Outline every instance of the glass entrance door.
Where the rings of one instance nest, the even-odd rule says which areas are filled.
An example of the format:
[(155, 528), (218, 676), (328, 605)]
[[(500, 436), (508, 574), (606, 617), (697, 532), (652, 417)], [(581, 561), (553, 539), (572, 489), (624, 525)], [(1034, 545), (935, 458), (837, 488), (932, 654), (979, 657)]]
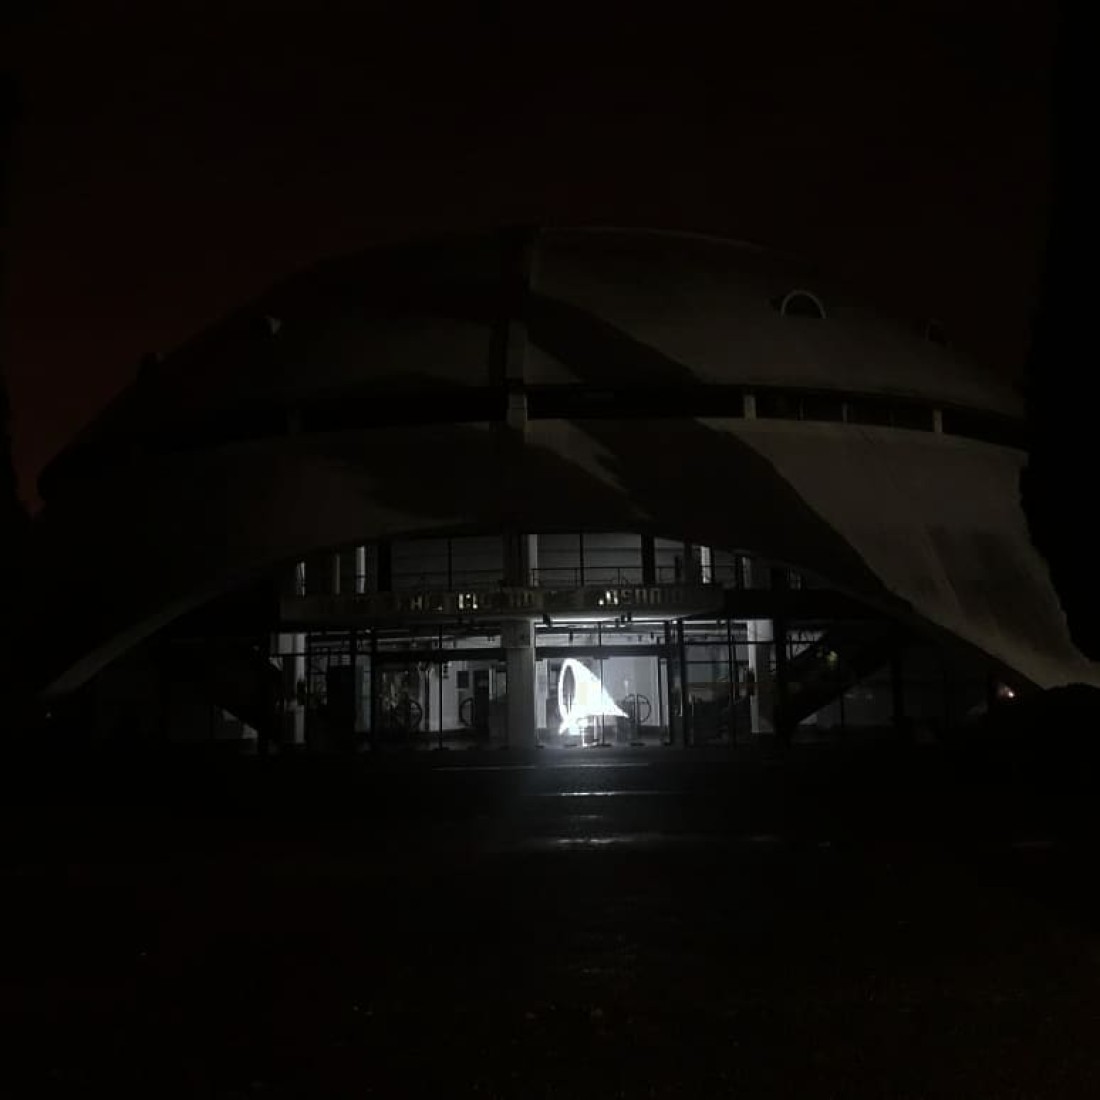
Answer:
[(411, 662), (406, 664), (388, 664), (379, 668), (376, 679), (377, 707), (374, 733), (376, 742), (414, 746), (422, 741), (426, 730), (430, 728), (432, 701), (427, 667)]
[(603, 683), (621, 713), (604, 720), (601, 731), (603, 744), (632, 745), (660, 744), (668, 741), (667, 728), (662, 728), (662, 716), (668, 713), (662, 682), (661, 656), (652, 652), (636, 655), (607, 657), (601, 661)]
[(539, 742), (547, 747), (580, 748), (663, 744), (669, 740), (669, 720), (667, 658), (661, 645), (615, 646), (612, 652), (598, 645), (544, 646), (536, 652), (536, 718)]

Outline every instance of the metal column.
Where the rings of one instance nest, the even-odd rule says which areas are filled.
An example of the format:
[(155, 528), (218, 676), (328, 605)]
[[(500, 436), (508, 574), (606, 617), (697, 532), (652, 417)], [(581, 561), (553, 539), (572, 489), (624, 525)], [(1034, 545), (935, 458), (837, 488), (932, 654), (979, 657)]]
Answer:
[(379, 731), (378, 727), (379, 709), (378, 689), (379, 671), (377, 659), (378, 650), (377, 639), (377, 631), (372, 629), (370, 633), (370, 654), (369, 701), (370, 725), (370, 741), (372, 748), (376, 741)]
[(785, 747), (789, 744), (792, 732), (789, 719), (788, 696), (788, 659), (787, 623), (785, 618), (778, 617), (773, 620), (773, 643), (775, 647), (775, 659), (776, 679), (775, 726), (781, 744)]
[(736, 742), (736, 710), (735, 706), (737, 697), (736, 672), (732, 627), (732, 620), (726, 619), (727, 633), (728, 692), (729, 719), (728, 723), (730, 746), (734, 746)]
[(443, 699), (444, 695), (443, 682), (443, 675), (446, 659), (443, 653), (444, 639), (442, 625), (439, 630), (438, 642), (441, 655), (438, 666), (438, 747), (441, 751), (444, 747), (443, 736)]
[(682, 619), (678, 619), (676, 632), (680, 673), (681, 729), (680, 745), (683, 746), (690, 745), (693, 731), (690, 713), (690, 701), (688, 677), (688, 669), (684, 636), (684, 624)]

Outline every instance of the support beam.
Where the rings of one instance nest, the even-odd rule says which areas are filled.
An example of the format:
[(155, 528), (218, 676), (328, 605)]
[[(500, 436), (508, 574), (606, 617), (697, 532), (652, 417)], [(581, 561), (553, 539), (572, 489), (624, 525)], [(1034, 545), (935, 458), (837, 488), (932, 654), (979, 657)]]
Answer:
[(534, 748), (536, 744), (534, 623), (528, 620), (510, 620), (502, 623), (502, 641), (505, 651), (507, 684), (506, 721), (506, 735), (509, 748), (518, 749)]
[(367, 593), (367, 557), (365, 544), (355, 547), (354, 590), (357, 595), (361, 595)]
[(693, 731), (691, 717), (691, 702), (689, 689), (688, 668), (684, 635), (684, 624), (681, 618), (676, 624), (677, 646), (680, 674), (681, 723), (678, 744), (685, 746), (692, 743)]
[(775, 669), (776, 675), (774, 713), (776, 718), (776, 731), (784, 748), (789, 745), (794, 730), (788, 718), (788, 652), (787, 623), (784, 618), (775, 618), (773, 622), (773, 636), (775, 651)]
[(773, 719), (774, 692), (770, 680), (770, 653), (767, 647), (773, 643), (773, 620), (766, 619), (748, 619), (747, 624), (748, 629), (747, 646), (749, 665), (749, 673), (752, 679), (750, 695), (750, 712), (751, 734), (770, 734), (774, 732)]
[(736, 744), (736, 712), (737, 686), (732, 621), (727, 618), (726, 622), (727, 642), (727, 670), (728, 682), (727, 686), (728, 726), (729, 739), (731, 747)]
[(370, 734), (369, 743), (373, 746), (378, 733), (379, 723), (379, 678), (378, 659), (377, 630), (371, 630), (370, 637), (369, 703), (369, 717)]

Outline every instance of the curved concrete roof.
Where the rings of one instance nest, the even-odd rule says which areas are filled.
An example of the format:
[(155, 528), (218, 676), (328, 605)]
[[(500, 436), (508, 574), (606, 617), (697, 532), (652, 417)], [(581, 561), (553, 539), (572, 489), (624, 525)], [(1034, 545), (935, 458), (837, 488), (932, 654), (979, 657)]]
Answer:
[[(846, 390), (912, 397), (1021, 416), (1024, 402), (1012, 386), (945, 348), (922, 337), (916, 324), (906, 324), (880, 316), (797, 260), (770, 251), (722, 239), (666, 233), (619, 230), (555, 230), (541, 234), (533, 285), (538, 292), (583, 307), (692, 369), (702, 381)], [(813, 292), (826, 308), (826, 320), (781, 316), (774, 303), (796, 288)]]
[[(319, 394), (444, 392), (445, 422), (233, 435), (214, 445), (133, 455), (49, 500), (38, 528), (41, 614), (30, 633), (50, 658), (54, 688), (76, 685), (117, 654), (187, 609), (312, 551), (379, 538), (454, 531), (638, 530), (667, 534), (796, 566), (892, 615), (950, 633), (1038, 685), (1100, 681), (1100, 671), (1075, 651), (1044, 562), (1032, 546), (1018, 495), (1021, 452), (939, 432), (651, 409), (641, 416), (549, 414), (529, 420), (524, 431), (450, 414), (453, 393), (502, 385), (505, 370), (516, 382), (620, 388), (636, 380), (666, 389), (710, 382), (858, 390), (1014, 414), (1019, 402), (1010, 390), (930, 344), (858, 308), (785, 258), (741, 245), (686, 236), (618, 231), (557, 230), (538, 233), (529, 249), (490, 237), (372, 253), (331, 262), (286, 283), (151, 370), (95, 429), (101, 434), (191, 430), (198, 419), (245, 404), (282, 409)], [(826, 320), (780, 316), (770, 300), (799, 286), (818, 292), (830, 314)], [(507, 296), (526, 286), (521, 310)]]
[(1075, 650), (1045, 564), (1031, 543), (1017, 492), (1022, 455), (1009, 449), (938, 434), (844, 425), (759, 420), (671, 418), (657, 421), (533, 420), (509, 462), (501, 463), (500, 435), (473, 424), (401, 427), (262, 440), (139, 463), (46, 511), (39, 532), (37, 617), (29, 632), (37, 653), (48, 654), (55, 691), (77, 686), (105, 664), (188, 609), (315, 551), (388, 537), (512, 530), (643, 530), (787, 563), (902, 620), (945, 630), (1036, 684), (1100, 683), (1100, 671)]
[[(675, 362), (695, 382), (844, 390), (914, 398), (1014, 416), (1022, 415), (1023, 401), (1013, 387), (920, 335), (915, 326), (884, 319), (824, 282), (800, 261), (742, 243), (693, 235), (621, 229), (553, 229), (534, 232), (528, 278), (532, 299), (571, 307)], [(483, 386), (488, 383), (494, 323), (501, 310), (505, 248), (503, 235), (487, 235), (375, 250), (329, 261), (276, 285), (245, 309), (148, 369), (73, 445), (121, 434), (185, 431), (190, 420), (247, 405), (286, 406), (309, 396), (355, 390), (417, 391), (442, 385)], [(526, 347), (525, 377), (532, 385), (578, 382), (571, 365), (541, 346), (535, 330)], [(827, 319), (781, 316), (774, 302), (795, 288), (813, 291), (825, 304)]]

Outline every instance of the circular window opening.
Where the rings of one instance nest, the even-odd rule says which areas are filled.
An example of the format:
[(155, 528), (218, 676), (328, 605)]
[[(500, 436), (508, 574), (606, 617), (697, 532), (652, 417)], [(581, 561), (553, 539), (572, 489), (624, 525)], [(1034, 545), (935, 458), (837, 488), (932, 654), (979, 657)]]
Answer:
[(792, 290), (774, 303), (781, 315), (786, 316), (814, 319), (825, 319), (827, 315), (823, 304), (819, 298), (811, 292), (804, 290)]

